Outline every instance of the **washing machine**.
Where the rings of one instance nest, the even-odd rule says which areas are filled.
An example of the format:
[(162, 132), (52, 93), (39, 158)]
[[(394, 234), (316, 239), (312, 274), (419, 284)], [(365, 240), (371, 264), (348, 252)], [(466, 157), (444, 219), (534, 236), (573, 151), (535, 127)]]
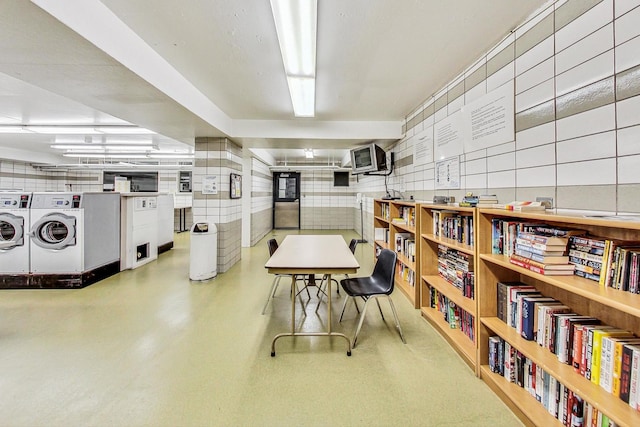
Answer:
[(26, 282), (30, 269), (30, 242), (27, 235), (30, 224), (30, 209), (31, 193), (15, 192), (0, 192), (0, 283), (5, 284), (22, 279), (10, 276), (21, 276)]
[(30, 233), (31, 253), (30, 268), (32, 275), (32, 283), (37, 287), (82, 287), (115, 273), (119, 270), (120, 240), (120, 195), (115, 193), (33, 193), (31, 204)]

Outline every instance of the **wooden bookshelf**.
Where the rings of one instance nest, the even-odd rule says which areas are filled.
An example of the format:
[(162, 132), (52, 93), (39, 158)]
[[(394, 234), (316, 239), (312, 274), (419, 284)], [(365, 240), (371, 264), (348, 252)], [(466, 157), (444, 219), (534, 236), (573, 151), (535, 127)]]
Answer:
[[(420, 275), (419, 268), (419, 246), (415, 231), (419, 229), (418, 205), (414, 202), (395, 200), (374, 199), (374, 234), (376, 229), (388, 229), (388, 240), (379, 239), (374, 235), (374, 257), (378, 254), (381, 249), (389, 249), (395, 251), (398, 256), (398, 264), (396, 268), (395, 285), (409, 300), (415, 308), (419, 308), (419, 288), (418, 284)], [(400, 233), (405, 233), (409, 239), (415, 240), (415, 260), (411, 259), (396, 247), (396, 238)], [(407, 279), (413, 276), (413, 283)]]
[[(474, 242), (475, 238), (476, 208), (431, 204), (420, 204), (419, 208), (420, 268), (421, 273), (420, 288), (421, 295), (420, 300), (421, 315), (447, 340), (474, 372), (478, 373), (477, 353), (478, 319), (477, 299), (472, 299), (463, 295), (462, 291), (443, 278), (438, 271), (438, 247), (441, 245), (469, 256), (469, 271), (475, 271), (477, 260)], [(475, 341), (459, 329), (453, 328), (444, 318), (442, 313), (435, 308), (431, 307), (431, 289), (435, 289), (440, 294), (445, 296), (459, 308), (470, 314), (474, 319), (473, 334)], [(434, 228), (440, 218), (444, 217), (443, 212), (450, 218), (461, 218), (461, 223), (467, 224), (466, 229), (462, 226), (457, 234), (462, 238), (463, 233), (466, 242), (446, 236)]]
[(543, 223), (554, 227), (586, 230), (591, 236), (629, 240), (640, 240), (640, 222), (623, 221), (588, 218), (577, 216), (535, 213), (530, 214), (483, 208), (478, 210), (477, 235), (477, 259), (476, 280), (479, 322), (478, 353), (479, 375), (527, 425), (562, 425), (549, 415), (545, 408), (525, 391), (489, 369), (489, 337), (497, 335), (583, 399), (620, 426), (640, 426), (640, 413), (618, 398), (574, 371), (573, 367), (559, 362), (555, 355), (535, 342), (526, 340), (519, 335), (516, 330), (497, 318), (497, 281), (519, 281), (534, 287), (544, 295), (557, 299), (577, 313), (596, 317), (606, 324), (621, 328), (640, 336), (640, 295), (601, 286), (595, 281), (575, 276), (545, 276), (511, 264), (505, 255), (492, 254), (492, 219), (501, 219)]

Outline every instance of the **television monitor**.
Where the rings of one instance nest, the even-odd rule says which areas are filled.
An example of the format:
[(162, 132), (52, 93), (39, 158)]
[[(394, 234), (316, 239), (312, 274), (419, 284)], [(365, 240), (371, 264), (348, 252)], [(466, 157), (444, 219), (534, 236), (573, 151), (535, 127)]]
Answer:
[(352, 174), (359, 174), (386, 170), (386, 152), (376, 144), (372, 143), (367, 145), (355, 148), (351, 150), (351, 156)]

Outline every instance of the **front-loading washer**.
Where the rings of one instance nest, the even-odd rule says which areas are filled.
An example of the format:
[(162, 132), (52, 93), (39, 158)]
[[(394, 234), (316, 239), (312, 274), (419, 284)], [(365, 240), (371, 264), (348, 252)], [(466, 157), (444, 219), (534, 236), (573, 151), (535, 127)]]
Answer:
[(118, 272), (120, 265), (120, 195), (116, 193), (34, 193), (31, 205), (30, 237), (31, 243), (31, 284), (38, 288), (76, 288), (88, 285)]
[(27, 235), (30, 224), (30, 209), (31, 193), (17, 192), (0, 192), (0, 288), (21, 287), (28, 284), (28, 277), (30, 270), (30, 242)]

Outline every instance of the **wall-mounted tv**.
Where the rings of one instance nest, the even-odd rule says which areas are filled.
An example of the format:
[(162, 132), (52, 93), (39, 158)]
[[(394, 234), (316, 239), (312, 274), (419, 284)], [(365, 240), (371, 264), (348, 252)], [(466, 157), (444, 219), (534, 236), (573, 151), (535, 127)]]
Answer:
[(374, 143), (370, 143), (370, 144), (352, 149), (351, 152), (351, 156), (352, 174), (360, 174), (368, 172), (373, 172), (386, 170), (386, 154), (384, 150)]

